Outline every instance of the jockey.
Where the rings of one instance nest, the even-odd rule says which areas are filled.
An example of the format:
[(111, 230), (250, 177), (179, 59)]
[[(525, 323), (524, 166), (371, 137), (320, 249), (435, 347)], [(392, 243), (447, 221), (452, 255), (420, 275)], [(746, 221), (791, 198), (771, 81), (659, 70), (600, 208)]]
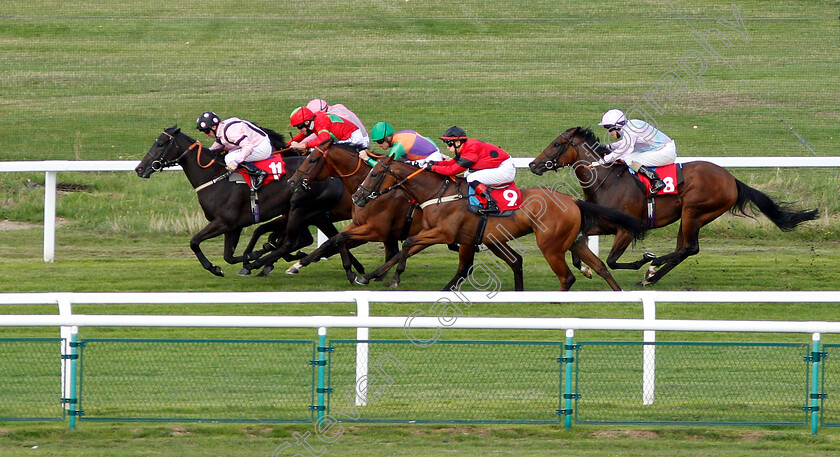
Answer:
[[(375, 142), (384, 150), (391, 150), (389, 154), (396, 159), (404, 157), (408, 163), (422, 168), (429, 162), (443, 161), (443, 156), (433, 141), (412, 130), (404, 130), (396, 132), (390, 124), (383, 122), (377, 122), (371, 130), (371, 140)], [(372, 166), (377, 163), (369, 157), (363, 150), (359, 155)]]
[(617, 109), (610, 109), (604, 115), (599, 124), (607, 129), (611, 137), (616, 141), (607, 146), (613, 151), (597, 161), (590, 163), (591, 167), (608, 164), (619, 159), (624, 160), (630, 168), (649, 179), (651, 183), (651, 195), (655, 194), (666, 186), (656, 172), (647, 167), (656, 167), (669, 165), (675, 162), (677, 154), (675, 142), (659, 130), (648, 123), (638, 119), (632, 119), (628, 121), (624, 113)]
[[(296, 149), (314, 148), (331, 139), (337, 144), (345, 144), (355, 147), (359, 150), (367, 150), (369, 146), (369, 137), (363, 134), (362, 130), (351, 121), (337, 115), (324, 112), (314, 113), (306, 107), (299, 107), (290, 114), (290, 125), (299, 129), (299, 133), (289, 142), (289, 147)], [(315, 134), (314, 138), (306, 140), (311, 134)]]
[(209, 150), (214, 151), (227, 151), (224, 158), (228, 170), (233, 171), (240, 165), (251, 175), (254, 189), (258, 189), (268, 174), (255, 166), (252, 162), (268, 159), (273, 151), (269, 135), (253, 123), (234, 117), (222, 120), (213, 112), (205, 112), (197, 118), (196, 129), (215, 139)]
[(506, 184), (513, 181), (516, 173), (516, 169), (513, 160), (507, 152), (497, 146), (474, 139), (468, 139), (463, 129), (453, 125), (439, 138), (445, 142), (449, 151), (454, 154), (456, 158), (428, 164), (423, 168), (441, 174), (451, 176), (466, 170), (471, 170), (464, 175), (468, 183), (473, 188), (476, 195), (481, 194), (487, 199), (486, 213), (498, 212), (498, 206), (493, 199), (487, 186)]
[(314, 99), (307, 103), (306, 107), (314, 113), (323, 112), (337, 115), (354, 123), (361, 131), (364, 137), (368, 137), (368, 132), (357, 115), (341, 104), (328, 105), (326, 101), (322, 99)]

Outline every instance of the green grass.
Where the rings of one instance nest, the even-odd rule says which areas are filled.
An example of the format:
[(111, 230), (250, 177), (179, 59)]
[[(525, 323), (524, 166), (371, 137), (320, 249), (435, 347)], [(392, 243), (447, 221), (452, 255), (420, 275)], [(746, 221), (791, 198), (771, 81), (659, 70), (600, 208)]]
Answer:
[[(290, 110), (317, 96), (349, 107), (369, 126), (381, 119), (435, 137), (454, 123), (520, 157), (533, 157), (566, 127), (595, 126), (606, 108), (633, 106), (666, 71), (683, 75), (686, 90), (672, 100), (663, 100), (655, 121), (678, 142), (681, 156), (834, 156), (839, 135), (837, 52), (836, 1), (738, 2), (750, 41), (714, 21), (733, 18), (732, 2), (643, 2), (615, 5), (601, 2), (532, 0), (516, 3), (478, 0), (442, 1), (275, 2), (244, 0), (234, 8), (223, 2), (76, 2), (68, 12), (65, 4), (50, 0), (11, 0), (0, 5), (0, 112), (10, 125), (1, 160), (139, 160), (162, 129), (177, 123), (189, 131), (198, 113), (211, 109), (224, 116), (241, 116), (284, 132)], [(226, 278), (215, 278), (199, 267), (187, 240), (204, 225), (194, 193), (180, 173), (160, 173), (145, 181), (123, 173), (60, 173), (58, 181), (91, 186), (90, 190), (59, 195), (56, 263), (43, 263), (42, 230), (0, 231), (0, 292), (341, 290), (350, 287), (335, 260), (315, 264), (296, 277), (282, 275), (282, 263), (269, 278), (237, 277), (238, 266), (225, 266)], [(840, 447), (836, 430), (823, 428), (817, 438), (800, 429), (576, 426), (571, 432), (552, 426), (386, 426), (353, 426), (325, 451), (337, 455), (558, 455), (821, 455), (833, 455)], [(821, 219), (784, 235), (764, 219), (722, 218), (701, 231), (701, 252), (670, 273), (654, 290), (838, 290), (839, 207), (837, 170), (760, 170), (732, 170), (736, 177), (778, 199), (821, 210)], [(295, 431), (312, 431), (310, 426), (87, 424), (70, 434), (59, 424), (0, 424), (2, 455), (269, 455)], [(660, 304), (658, 318), (832, 320), (836, 306), (805, 304)], [(190, 305), (175, 309), (156, 306), (78, 306), (85, 313), (351, 314), (353, 306)], [(0, 174), (0, 218), (38, 224), (43, 220), (43, 187), (43, 174)], [(156, 338), (312, 339), (312, 330), (83, 329), (83, 338)], [(513, 316), (641, 317), (641, 307), (611, 304), (486, 304), (469, 309), (470, 315)], [(402, 288), (439, 289), (453, 273), (457, 259), (443, 248), (433, 248), (409, 261)], [(733, 46), (714, 41), (725, 61), (708, 60), (701, 85), (684, 75), (677, 62), (686, 52), (701, 49), (690, 32), (721, 28)], [(806, 335), (659, 333), (658, 341), (809, 342)], [(528, 290), (554, 290), (558, 283), (528, 236), (524, 239)], [(444, 338), (558, 341), (556, 332), (448, 331)], [(675, 226), (655, 231), (625, 255), (629, 260), (648, 250), (663, 254), (674, 248)], [(579, 332), (578, 339), (593, 341), (639, 341), (639, 332)], [(0, 337), (56, 337), (55, 329), (2, 328)], [(372, 314), (406, 315), (418, 305), (377, 304)], [(516, 178), (520, 187), (535, 186), (560, 176), (536, 177), (522, 169)], [(380, 246), (360, 248), (361, 260), (370, 268), (382, 260)], [(606, 290), (605, 282), (578, 277), (574, 290)], [(640, 272), (613, 272), (622, 287), (633, 289)], [(202, 246), (212, 261), (222, 265), (220, 239)], [(9, 313), (57, 312), (52, 306), (3, 308)], [(403, 338), (399, 330), (373, 330), (372, 338)], [(474, 352), (472, 366), (495, 363), (490, 355)], [(354, 338), (353, 330), (334, 330), (330, 338)], [(499, 272), (505, 290), (513, 286), (509, 273)], [(255, 65), (240, 66), (242, 50)], [(121, 368), (107, 357), (101, 358), (108, 369)], [(834, 335), (824, 335), (824, 342), (840, 343)], [(802, 146), (794, 131), (804, 137), (811, 149)], [(6, 384), (4, 394), (19, 395)], [(366, 288), (384, 290), (384, 282)]]

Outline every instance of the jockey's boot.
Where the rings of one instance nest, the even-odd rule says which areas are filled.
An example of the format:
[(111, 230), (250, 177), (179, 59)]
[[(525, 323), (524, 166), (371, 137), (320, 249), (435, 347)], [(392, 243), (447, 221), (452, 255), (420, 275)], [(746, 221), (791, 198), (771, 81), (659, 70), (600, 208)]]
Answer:
[(661, 179), (655, 171), (645, 166), (640, 166), (638, 172), (650, 180), (651, 183), (651, 187), (650, 191), (651, 195), (655, 195), (666, 186), (665, 182)]
[(481, 210), (482, 213), (487, 214), (492, 214), (499, 213), (499, 209), (489, 190), (486, 185), (482, 183), (478, 183), (474, 188), (476, 194), (480, 194), (486, 199), (486, 203), (485, 208)]
[(264, 180), (268, 175), (266, 172), (256, 167), (255, 163), (249, 162), (242, 162), (241, 166), (251, 175), (253, 187), (254, 189), (258, 189), (262, 184)]

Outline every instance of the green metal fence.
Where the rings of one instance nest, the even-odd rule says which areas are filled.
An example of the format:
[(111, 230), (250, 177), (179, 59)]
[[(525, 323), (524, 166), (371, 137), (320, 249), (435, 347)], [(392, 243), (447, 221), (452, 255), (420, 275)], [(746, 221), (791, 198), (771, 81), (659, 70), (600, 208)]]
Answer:
[(313, 403), (313, 370), (309, 363), (314, 355), (314, 341), (239, 340), (87, 339), (82, 346), (80, 389), (82, 421), (180, 421), (255, 422), (309, 422), (313, 418), (307, 407)]
[(1, 338), (0, 343), (0, 420), (64, 420), (64, 409), (61, 402), (62, 394), (61, 355), (65, 340), (58, 338)]
[[(403, 340), (331, 340), (328, 344), (305, 340), (218, 340), (88, 339), (78, 343), (79, 359), (72, 359), (63, 339), (56, 338), (0, 338), (0, 420), (63, 420), (67, 408), (81, 410), (80, 416), (70, 415), (72, 429), (76, 417), (89, 421), (311, 422), (317, 414), (348, 422), (486, 423), (629, 424), (721, 424), (806, 426), (840, 426), (840, 405), (835, 398), (840, 387), (838, 366), (828, 357), (839, 345), (776, 344), (770, 343), (590, 342), (458, 341), (441, 341), (424, 348)], [(68, 404), (62, 384), (62, 362), (78, 363), (76, 403)], [(357, 360), (368, 360), (368, 365), (357, 372)]]
[[(646, 343), (580, 342), (575, 359), (575, 385), (577, 395), (574, 411), (576, 423), (669, 423), (806, 425), (807, 417), (803, 407), (808, 406), (809, 365), (803, 360), (808, 354), (808, 344), (687, 343), (673, 342)], [(655, 363), (655, 379), (644, 380), (643, 365)]]
[[(343, 421), (373, 422), (524, 423), (557, 423), (559, 365), (556, 360), (563, 347), (559, 342), (472, 341), (439, 341), (428, 347), (419, 347), (406, 340), (373, 340), (362, 343), (361, 349), (368, 352), (368, 379), (356, 388), (355, 363), (357, 340), (331, 340), (329, 384), (333, 389), (328, 410), (330, 416)], [(367, 405), (354, 408), (357, 396), (366, 401)]]

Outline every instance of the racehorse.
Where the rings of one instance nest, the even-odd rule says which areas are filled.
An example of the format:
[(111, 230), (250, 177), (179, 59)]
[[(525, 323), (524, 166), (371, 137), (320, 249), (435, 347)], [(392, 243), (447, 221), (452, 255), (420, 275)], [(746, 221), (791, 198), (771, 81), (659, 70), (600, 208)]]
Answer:
[[(706, 161), (696, 161), (683, 164), (682, 168), (683, 182), (677, 185), (678, 194), (655, 196), (655, 212), (650, 228), (664, 227), (680, 219), (680, 225), (675, 252), (658, 257), (646, 252), (642, 259), (629, 263), (619, 263), (618, 260), (631, 242), (631, 236), (622, 230), (598, 228), (588, 234), (616, 234), (607, 262), (609, 267), (615, 269), (638, 269), (651, 261), (650, 267), (640, 285), (654, 284), (686, 258), (699, 252), (699, 229), (729, 210), (732, 214), (751, 217), (745, 210), (750, 202), (783, 231), (790, 231), (801, 223), (818, 218), (818, 210), (799, 211), (791, 210), (788, 203), (777, 203), (765, 194), (746, 185), (722, 167)], [(618, 209), (638, 218), (647, 219), (646, 192), (637, 184), (625, 166), (615, 165), (590, 169), (587, 165), (609, 153), (609, 149), (600, 144), (592, 131), (582, 127), (575, 127), (565, 131), (547, 146), (530, 164), (531, 171), (537, 175), (571, 165), (583, 189), (586, 201)]]
[[(636, 238), (641, 238), (646, 231), (643, 222), (616, 210), (574, 199), (568, 195), (545, 188), (522, 189), (521, 206), (508, 217), (490, 217), (479, 241), (489, 245), (510, 240), (532, 232), (536, 234), (536, 242), (561, 284), (561, 290), (569, 290), (575, 280), (565, 261), (565, 251), (572, 250), (606, 280), (613, 290), (622, 290), (603, 263), (590, 251), (581, 234), (590, 230), (594, 225), (613, 224), (624, 228)], [(399, 255), (393, 257), (377, 271), (369, 274), (365, 278), (380, 276), (397, 263), (397, 269), (391, 284), (399, 284), (400, 274), (404, 271), (407, 258), (433, 244), (451, 243), (468, 244), (478, 242), (477, 231), (483, 217), (469, 212), (466, 180), (424, 171), (408, 164), (395, 161), (389, 156), (376, 165), (353, 196), (353, 202), (361, 207), (400, 187), (413, 198), (427, 205), (423, 212), (424, 230), (406, 240)]]
[[(417, 202), (400, 190), (396, 190), (362, 207), (354, 206), (352, 222), (337, 235), (289, 268), (286, 273), (294, 274), (301, 268), (320, 258), (320, 251), (334, 245), (338, 247), (348, 279), (353, 285), (357, 278), (345, 256), (348, 252), (348, 243), (354, 245), (372, 241), (382, 241), (386, 246), (386, 261), (399, 253), (398, 241), (421, 232), (423, 209), (419, 208)], [(309, 153), (308, 158), (288, 180), (293, 187), (306, 189), (313, 183), (332, 175), (341, 179), (348, 193), (354, 192), (369, 173), (371, 166), (361, 159), (355, 151), (342, 145), (328, 144)], [(492, 252), (507, 262), (514, 273), (514, 290), (523, 290), (522, 257), (504, 244), (488, 246)], [(442, 290), (451, 290), (468, 275), (474, 261), (475, 247), (471, 244), (461, 244), (459, 248), (459, 266), (456, 274)]]
[[(342, 186), (320, 189), (331, 196), (321, 205), (306, 205), (312, 197), (301, 194), (297, 198), (285, 180), (275, 180), (261, 187), (255, 195), (259, 202), (259, 220), (271, 221), (257, 228), (244, 255), (236, 257), (234, 253), (243, 228), (256, 223), (251, 204), (251, 193), (248, 186), (231, 182), (226, 178), (232, 173), (227, 170), (223, 161), (218, 161), (215, 157), (202, 159), (203, 145), (182, 132), (176, 125), (164, 130), (155, 141), (135, 170), (140, 178), (149, 178), (151, 174), (165, 168), (180, 165), (189, 181), (197, 193), (199, 203), (209, 223), (190, 240), (190, 246), (203, 267), (216, 276), (224, 276), (223, 270), (209, 261), (200, 248), (200, 243), (224, 233), (224, 260), (231, 264), (252, 260), (257, 256), (250, 253), (260, 235), (268, 231), (280, 231), (286, 241), (293, 240), (296, 250), (312, 242), (312, 238), (307, 229), (308, 225), (314, 225), (329, 236), (338, 233), (331, 221), (348, 219), (353, 206)], [(286, 170), (293, 172), (303, 162), (303, 157), (284, 157)], [(302, 228), (294, 221), (302, 221), (306, 224)], [(294, 211), (299, 212), (303, 215), (292, 218)], [(361, 268), (357, 261), (353, 264)]]

